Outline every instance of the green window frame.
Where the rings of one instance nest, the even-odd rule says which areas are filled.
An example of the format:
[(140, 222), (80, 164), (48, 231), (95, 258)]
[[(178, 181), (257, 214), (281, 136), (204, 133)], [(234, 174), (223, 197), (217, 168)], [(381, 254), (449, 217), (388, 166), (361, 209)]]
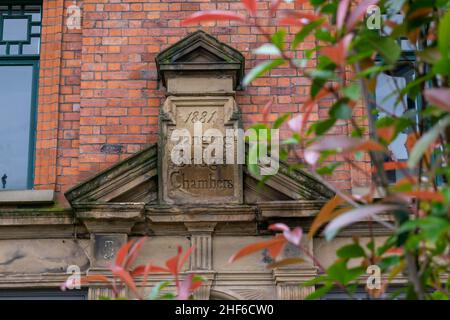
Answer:
[[(38, 98), (39, 66), (40, 68), (40, 47), (42, 12), (42, 1), (19, 0), (17, 1), (0, 2), (0, 73), (3, 66), (30, 66), (32, 69), (30, 109), (28, 151), (28, 161), (26, 189), (32, 189), (34, 185), (35, 153), (36, 147), (37, 112)], [(24, 19), (28, 20), (26, 39), (18, 41), (14, 40), (4, 40), (3, 29), (5, 19)], [(32, 39), (35, 39), (35, 46), (37, 41), (37, 47), (32, 48), (32, 54), (24, 53), (24, 46), (32, 45)], [(3, 183), (0, 183), (0, 193), (3, 189)], [(0, 179), (4, 173), (0, 171)], [(17, 49), (12, 52), (11, 48)], [(12, 190), (8, 188), (5, 190)]]
[[(28, 160), (28, 169), (27, 189), (33, 189), (34, 173), (35, 150), (36, 138), (37, 116), (38, 86), (39, 70), (39, 60), (37, 59), (32, 60), (28, 59), (10, 59), (6, 60), (0, 59), (0, 71), (2, 66), (31, 66), (33, 70), (32, 75), (32, 89), (31, 96), (30, 117), (29, 121), (30, 125), (29, 143), (28, 152), (29, 157)], [(1, 172), (0, 175), (4, 175)]]

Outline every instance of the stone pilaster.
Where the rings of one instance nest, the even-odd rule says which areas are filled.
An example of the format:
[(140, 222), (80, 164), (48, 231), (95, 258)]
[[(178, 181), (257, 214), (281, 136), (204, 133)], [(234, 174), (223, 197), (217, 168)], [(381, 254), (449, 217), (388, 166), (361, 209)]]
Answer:
[(216, 273), (213, 270), (213, 259), (212, 236), (216, 223), (202, 222), (197, 222), (195, 223), (184, 223), (190, 234), (191, 244), (195, 249), (190, 258), (190, 271), (204, 278), (205, 282), (194, 294), (195, 299), (200, 300), (208, 300), (210, 297), (211, 287)]
[(314, 287), (309, 286), (307, 287), (302, 287), (301, 284), (317, 275), (317, 271), (315, 267), (310, 268), (292, 269), (275, 269), (273, 274), (276, 286), (277, 300), (302, 300), (309, 294), (314, 291)]

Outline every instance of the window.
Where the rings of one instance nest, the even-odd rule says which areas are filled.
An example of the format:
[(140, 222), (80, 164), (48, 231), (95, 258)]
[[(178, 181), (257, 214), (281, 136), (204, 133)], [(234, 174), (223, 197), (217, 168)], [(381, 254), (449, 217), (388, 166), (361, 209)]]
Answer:
[[(412, 99), (409, 97), (405, 96), (402, 101), (397, 101), (397, 96), (395, 93), (400, 91), (405, 88), (407, 84), (415, 79), (414, 58), (404, 52), (405, 59), (399, 62), (395, 69), (389, 72), (383, 73), (378, 76), (375, 94), (375, 100), (379, 111), (378, 118), (381, 118), (387, 115), (403, 116), (408, 112), (413, 117), (417, 117), (417, 112), (420, 105), (418, 99)], [(403, 132), (399, 133), (389, 146), (390, 156), (385, 159), (387, 161), (407, 161), (408, 157), (408, 153), (406, 145), (408, 135), (411, 131), (411, 128), (407, 128)], [(403, 178), (404, 173), (400, 170), (387, 171), (389, 182), (393, 183)], [(413, 118), (413, 122), (418, 123), (418, 119)]]
[[(367, 293), (366, 289), (362, 286), (358, 286), (352, 293), (353, 299), (358, 300), (386, 300), (388, 299), (401, 300), (405, 299), (404, 287), (397, 285), (393, 286), (389, 286), (386, 291), (381, 296), (376, 298), (372, 297)], [(352, 298), (344, 291), (340, 288), (335, 287), (321, 297), (321, 300), (351, 300)]]
[(14, 0), (14, 4), (6, 5), (0, 4), (0, 190), (8, 190), (31, 189), (33, 179), (35, 132), (40, 44), (41, 20), (42, 15), (41, 5), (33, 4), (18, 4)]
[(23, 289), (19, 290), (15, 289), (9, 290), (0, 290), (0, 300), (88, 300), (88, 291), (84, 289), (80, 290), (74, 290), (62, 291), (58, 289)]
[[(414, 52), (415, 48), (406, 38), (398, 38), (398, 42), (402, 52), (401, 58), (398, 63), (395, 69), (381, 74), (377, 77), (377, 83), (375, 91), (375, 100), (378, 111), (378, 119), (387, 115), (404, 116), (406, 112), (414, 123), (418, 124), (417, 112), (420, 107), (420, 100), (405, 96), (402, 101), (397, 100), (397, 93), (406, 87), (407, 84), (415, 79), (415, 56)], [(411, 131), (411, 127), (398, 134), (396, 138), (389, 146), (390, 155), (384, 160), (400, 162), (407, 161), (408, 157), (408, 153), (406, 145), (408, 135)], [(387, 172), (387, 176), (390, 183), (394, 183), (404, 177), (404, 171), (400, 170), (391, 170)], [(389, 19), (397, 23), (401, 23), (404, 17), (400, 14), (393, 14)], [(393, 31), (387, 26), (384, 26), (383, 29), (384, 34), (389, 34)]]

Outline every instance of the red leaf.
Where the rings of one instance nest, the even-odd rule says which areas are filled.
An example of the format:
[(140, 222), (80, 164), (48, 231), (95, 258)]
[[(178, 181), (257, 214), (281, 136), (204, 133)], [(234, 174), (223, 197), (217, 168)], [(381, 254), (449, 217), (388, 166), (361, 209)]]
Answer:
[[(311, 22), (322, 18), (323, 17), (310, 13), (295, 11), (289, 11), (287, 15), (282, 19), (280, 20), (279, 24), (281, 25), (300, 26), (304, 26)], [(330, 25), (325, 21), (321, 24), (325, 27), (327, 27)]]
[(301, 27), (306, 25), (308, 23), (301, 22), (303, 21), (299, 19), (291, 16), (287, 16), (289, 17), (285, 17), (279, 21), (279, 24), (282, 25), (293, 26), (297, 26)]
[(205, 11), (197, 12), (191, 15), (181, 22), (182, 27), (183, 26), (199, 22), (212, 21), (244, 21), (245, 17), (239, 14), (221, 10), (211, 10), (209, 11)]
[(282, 1), (283, 0), (271, 0), (270, 7), (270, 13), (273, 14), (278, 8)]
[(316, 216), (311, 226), (308, 235), (308, 239), (312, 239), (314, 235), (321, 226), (325, 223), (329, 221), (335, 216), (334, 214), (336, 207), (343, 203), (343, 199), (339, 196), (335, 196), (329, 200), (322, 208), (318, 214)]
[(168, 269), (154, 265), (151, 264), (147, 265), (142, 265), (135, 267), (131, 273), (132, 277), (137, 276), (145, 275), (146, 273), (159, 272), (170, 272)]
[(275, 223), (277, 224), (273, 224), (268, 227), (269, 230), (286, 231), (289, 231), (290, 229), (286, 224), (280, 223)]
[(403, 248), (391, 248), (385, 251), (386, 254), (393, 254), (400, 255), (404, 253), (404, 252)]
[(371, 140), (366, 140), (344, 151), (347, 153), (352, 153), (360, 151), (366, 151), (364, 152), (375, 151), (385, 151), (385, 147), (379, 143), (375, 141)]
[(348, 9), (350, 2), (350, 0), (341, 0), (338, 7), (336, 16), (337, 28), (338, 30), (342, 28), (344, 24), (345, 19), (347, 15)]
[(341, 153), (351, 153), (361, 151), (383, 151), (386, 149), (382, 145), (377, 142), (370, 140), (364, 140), (355, 138), (351, 138), (346, 136), (326, 136), (322, 138), (322, 139), (308, 147), (306, 150), (313, 151), (336, 150)]
[(443, 202), (446, 200), (445, 199), (442, 193), (433, 191), (410, 191), (408, 192), (403, 192), (405, 195), (416, 198), (420, 200), (429, 201)]
[(131, 266), (137, 257), (140, 250), (142, 246), (147, 239), (147, 237), (142, 237), (142, 238), (135, 242), (128, 254), (125, 261), (124, 262), (124, 269), (128, 269), (129, 266)]
[[(265, 249), (269, 250), (269, 254), (272, 250), (277, 250), (279, 245), (281, 244), (281, 247), (285, 244), (286, 240), (285, 239), (282, 235), (278, 235), (273, 238), (269, 240), (258, 242), (247, 246), (243, 248), (233, 255), (229, 260), (230, 263), (235, 261), (240, 258), (261, 250)], [(275, 247), (275, 249), (270, 249), (271, 247)]]
[(400, 169), (408, 169), (407, 162), (385, 162), (383, 165), (383, 166), (386, 171)]
[(291, 231), (289, 227), (286, 225), (282, 223), (277, 223), (269, 226), (270, 231), (271, 230), (278, 230), (283, 232), (283, 235), (287, 241), (295, 245), (299, 245), (302, 237), (302, 229), (298, 227), (297, 227)]
[(193, 281), (191, 285), (191, 291), (194, 291), (195, 290), (203, 284), (203, 281), (201, 280), (196, 280), (198, 281)]
[(115, 261), (115, 265), (118, 266), (123, 266), (129, 250), (135, 241), (131, 240), (124, 245), (120, 248), (117, 254)]
[(295, 132), (300, 132), (302, 131), (303, 121), (303, 115), (300, 114), (295, 117), (291, 119), (288, 121), (288, 125), (291, 130)]
[(347, 226), (374, 216), (381, 213), (391, 211), (398, 209), (398, 207), (393, 205), (388, 205), (379, 204), (375, 205), (369, 205), (361, 207), (356, 208), (348, 211), (340, 215), (329, 223), (325, 228), (324, 232), (327, 238), (331, 237), (339, 230)]
[[(110, 282), (108, 278), (106, 276), (102, 275), (88, 275), (80, 278), (80, 285), (87, 284), (91, 282), (103, 282), (108, 283)], [(65, 291), (70, 285), (75, 284), (74, 281), (69, 281), (75, 279), (69, 279), (59, 287), (63, 291)]]
[(424, 94), (426, 99), (429, 103), (438, 107), (439, 107), (445, 111), (450, 112), (450, 89), (444, 88), (437, 88), (433, 89), (428, 89), (424, 91)]
[(273, 97), (270, 98), (270, 99), (265, 105), (262, 110), (262, 111), (264, 122), (267, 122), (268, 115), (272, 106), (273, 102)]
[(307, 163), (313, 166), (315, 166), (317, 162), (320, 158), (320, 153), (319, 153), (315, 151), (306, 149), (304, 152), (304, 158)]
[(380, 0), (362, 0), (355, 9), (351, 10), (351, 12), (346, 24), (348, 33), (349, 32), (353, 30), (353, 29), (356, 25), (358, 21), (360, 21), (362, 17), (366, 14), (367, 9), (369, 6), (377, 4)]
[(283, 242), (277, 242), (272, 245), (268, 247), (267, 248), (269, 255), (274, 259), (276, 259), (278, 255), (279, 255), (285, 244), (284, 240)]
[(194, 245), (193, 247), (192, 245), (186, 252), (182, 259), (180, 260), (179, 265), (179, 270), (181, 270), (184, 265), (189, 257), (195, 249)]
[(175, 256), (171, 258), (166, 261), (166, 265), (169, 271), (172, 275), (177, 275), (179, 270), (178, 268), (179, 266), (179, 259), (182, 252), (182, 250), (181, 246), (178, 246), (178, 254)]
[(299, 227), (297, 227), (292, 230), (292, 231), (290, 230), (284, 231), (283, 234), (287, 241), (297, 246), (300, 244), (302, 237), (303, 233), (301, 228)]
[(241, 0), (242, 3), (251, 14), (255, 14), (256, 13), (257, 5), (256, 0)]
[(138, 297), (140, 297), (140, 296), (135, 283), (133, 279), (130, 274), (125, 270), (123, 268), (116, 266), (114, 266), (111, 270), (114, 276), (115, 276), (119, 277), (134, 294)]
[(345, 67), (346, 58), (349, 45), (353, 36), (352, 34), (347, 34), (344, 38), (339, 41), (336, 45), (329, 47), (325, 47), (320, 50), (320, 54), (324, 55), (331, 59), (336, 65), (343, 67)]
[(188, 299), (190, 295), (190, 291), (192, 284), (192, 282), (193, 274), (188, 274), (184, 280), (180, 283), (177, 289), (178, 289), (177, 301), (178, 300), (186, 300)]
[(395, 134), (396, 130), (395, 126), (389, 126), (385, 127), (377, 128), (376, 131), (378, 136), (387, 142), (391, 142)]

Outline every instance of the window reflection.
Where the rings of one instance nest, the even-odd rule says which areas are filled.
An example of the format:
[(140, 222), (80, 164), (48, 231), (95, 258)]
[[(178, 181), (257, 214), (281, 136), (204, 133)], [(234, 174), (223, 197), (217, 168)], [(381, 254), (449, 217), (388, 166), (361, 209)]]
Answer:
[(27, 189), (29, 180), (29, 168), (30, 128), (32, 97), (33, 65), (20, 65), (12, 66), (0, 65), (0, 163), (1, 189)]

